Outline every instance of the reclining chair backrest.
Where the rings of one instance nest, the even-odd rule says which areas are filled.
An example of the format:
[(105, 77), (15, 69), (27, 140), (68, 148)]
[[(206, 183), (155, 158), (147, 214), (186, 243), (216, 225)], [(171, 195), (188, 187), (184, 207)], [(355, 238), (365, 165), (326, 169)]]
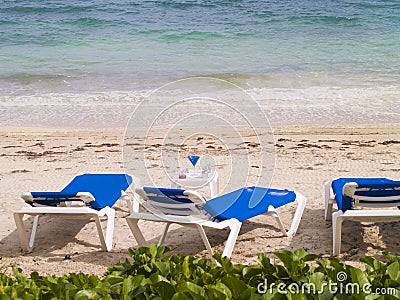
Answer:
[(195, 192), (178, 189), (147, 187), (134, 189), (135, 191), (143, 200), (142, 205), (149, 211), (155, 214), (162, 215), (190, 216), (208, 219), (206, 212), (202, 210), (203, 205), (205, 201), (200, 195)]
[(400, 181), (392, 181), (383, 183), (365, 184), (353, 182), (346, 183), (343, 187), (343, 195), (350, 198), (354, 201), (353, 205), (361, 207), (395, 207), (400, 206)]
[(126, 174), (83, 174), (75, 177), (61, 192), (68, 194), (75, 194), (78, 192), (88, 192), (92, 194), (97, 201), (91, 203), (90, 206), (95, 209), (100, 209), (107, 206), (112, 207), (121, 196), (123, 191), (124, 191), (129, 187), (133, 180), (131, 176)]

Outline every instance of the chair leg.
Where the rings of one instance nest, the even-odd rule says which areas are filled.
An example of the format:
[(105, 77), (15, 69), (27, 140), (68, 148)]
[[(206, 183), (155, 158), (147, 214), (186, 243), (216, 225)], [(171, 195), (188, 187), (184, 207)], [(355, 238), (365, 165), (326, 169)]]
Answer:
[[(19, 241), (21, 245), (22, 250), (26, 252), (32, 252), (32, 247), (30, 247), (30, 241), (27, 236), (25, 226), (23, 221), (24, 215), (23, 213), (16, 213), (18, 212), (14, 213), (14, 219), (18, 234)], [(32, 239), (33, 234), (33, 230), (32, 229), (31, 238)]]
[(332, 214), (332, 218), (333, 238), (333, 255), (335, 256), (339, 254), (340, 254), (341, 244), (341, 234), (343, 218), (342, 216), (343, 212), (339, 211)]
[(35, 215), (37, 216), (34, 216), (33, 224), (32, 226), (32, 230), (29, 241), (29, 249), (32, 249), (30, 250), (31, 252), (34, 246), (34, 243), (37, 231), (39, 219), (39, 215)]
[(164, 228), (162, 234), (158, 243), (158, 245), (162, 245), (165, 239), (169, 228), (171, 224), (172, 223), (168, 222), (164, 225)]
[(241, 228), (242, 223), (239, 221), (235, 219), (232, 219), (231, 222), (230, 229), (230, 233), (226, 242), (226, 243), (222, 256), (230, 257), (232, 253), (234, 247)]
[(275, 220), (277, 224), (284, 236), (286, 236), (288, 235), (286, 230), (280, 218), (278, 213), (275, 209), (274, 207), (270, 206), (268, 209), (268, 215), (274, 217)]
[(196, 226), (199, 231), (202, 238), (204, 244), (211, 257), (211, 261), (214, 263), (216, 262), (214, 258), (213, 257), (213, 251), (207, 237), (203, 227), (199, 224), (196, 224)]
[(113, 243), (114, 226), (115, 218), (115, 210), (111, 208), (109, 208), (106, 214), (107, 214), (107, 223), (105, 241), (106, 241), (107, 251), (109, 251), (112, 249)]
[(333, 201), (331, 198), (331, 189), (332, 181), (326, 181), (324, 185), (324, 189), (325, 207), (325, 220), (329, 221), (332, 217), (332, 211)]
[(294, 236), (298, 229), (307, 201), (305, 197), (299, 193), (296, 193), (296, 199), (297, 205), (296, 210), (294, 214), (293, 219), (291, 226), (289, 230), (286, 234), (290, 237), (290, 236)]
[(102, 247), (103, 250), (107, 252), (111, 250), (112, 249), (113, 235), (114, 229), (115, 211), (114, 209), (107, 207), (105, 209), (104, 207), (106, 217), (107, 217), (106, 233), (105, 237), (104, 235), (99, 216), (97, 215), (94, 216), (95, 221), (100, 240)]
[(28, 238), (26, 233), (26, 229), (23, 223), (23, 221), (24, 213), (20, 213), (16, 212), (15, 214), (14, 212), (14, 218), (17, 230), (20, 243), (21, 247), (24, 251), (29, 253), (32, 252), (34, 246), (34, 242), (37, 230), (39, 218), (39, 215), (34, 216), (34, 218), (31, 233), (29, 239)]
[(131, 218), (126, 218), (126, 220), (139, 246), (148, 246), (148, 244), (143, 235), (138, 225), (138, 223), (139, 219)]
[(108, 251), (107, 243), (106, 243), (103, 232), (100, 219), (99, 216), (95, 215), (94, 217), (93, 215), (94, 221), (95, 219), (96, 226), (100, 240), (101, 246), (103, 250), (104, 251)]

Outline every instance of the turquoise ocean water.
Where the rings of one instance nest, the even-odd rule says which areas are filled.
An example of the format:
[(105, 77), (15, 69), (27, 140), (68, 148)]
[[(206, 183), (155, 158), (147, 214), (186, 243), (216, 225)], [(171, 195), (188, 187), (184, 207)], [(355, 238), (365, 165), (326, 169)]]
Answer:
[(383, 124), (400, 122), (400, 0), (347, 0), (331, 1), (325, 0), (213, 1), (209, 0), (163, 1), (139, 1), (131, 0), (111, 1), (1, 0), (0, 6), (0, 125), (71, 126), (95, 127), (110, 126), (123, 127), (136, 104), (152, 90), (170, 81), (191, 76), (210, 76), (230, 81), (243, 88), (258, 101), (274, 125), (300, 125)]

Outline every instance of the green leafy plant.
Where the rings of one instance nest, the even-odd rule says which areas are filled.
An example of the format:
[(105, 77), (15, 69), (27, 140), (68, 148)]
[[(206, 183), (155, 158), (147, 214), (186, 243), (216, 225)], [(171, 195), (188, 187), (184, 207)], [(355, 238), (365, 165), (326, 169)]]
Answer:
[[(400, 257), (384, 252), (386, 262), (382, 262), (372, 257), (366, 257), (360, 260), (365, 264), (365, 271), (342, 263), (335, 258), (318, 259), (316, 255), (307, 253), (303, 248), (292, 252), (281, 249), (274, 254), (281, 261), (274, 263), (264, 254), (258, 254), (258, 263), (253, 265), (234, 264), (231, 260), (218, 254), (214, 256), (218, 265), (206, 259), (180, 255), (168, 255), (169, 247), (152, 245), (147, 248), (143, 247), (129, 251), (130, 258), (109, 267), (103, 278), (88, 274), (78, 273), (67, 274), (59, 277), (50, 275), (42, 276), (33, 271), (27, 278), (20, 269), (12, 269), (14, 275), (8, 276), (0, 271), (0, 299), (148, 299), (288, 299), (400, 299)], [(369, 286), (369, 290), (353, 288)], [(332, 291), (332, 286), (337, 289)]]

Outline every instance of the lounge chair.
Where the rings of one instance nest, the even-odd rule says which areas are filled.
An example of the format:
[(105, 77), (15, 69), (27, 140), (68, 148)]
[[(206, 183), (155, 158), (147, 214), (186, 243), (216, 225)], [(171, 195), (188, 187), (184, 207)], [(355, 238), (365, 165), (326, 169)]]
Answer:
[[(218, 229), (229, 228), (230, 232), (222, 255), (230, 257), (232, 252), (243, 221), (258, 215), (265, 214), (275, 218), (284, 236), (291, 236), (296, 233), (306, 202), (306, 198), (300, 194), (292, 191), (250, 187), (244, 188), (219, 196), (207, 201), (196, 192), (188, 190), (145, 187), (134, 189), (141, 199), (141, 204), (148, 212), (133, 211), (126, 219), (139, 246), (145, 246), (147, 243), (138, 225), (139, 220), (145, 220), (166, 223), (158, 244), (162, 244), (166, 236), (170, 224), (175, 223), (181, 225), (196, 227), (199, 231), (205, 246), (212, 258), (213, 251), (203, 228), (208, 227)], [(289, 232), (286, 230), (276, 210), (279, 207), (294, 201), (298, 203)]]
[[(339, 178), (325, 183), (325, 220), (332, 220), (333, 236), (333, 255), (339, 255), (341, 246), (341, 236), (342, 222), (345, 220), (356, 220), (362, 222), (377, 222), (396, 221), (400, 220), (400, 211), (398, 208), (400, 205), (400, 181), (395, 181), (385, 178)], [(335, 201), (339, 210), (332, 214), (332, 206)], [(331, 197), (331, 190), (332, 190), (334, 197)]]
[[(21, 196), (31, 207), (23, 207), (18, 211), (13, 213), (21, 245), (24, 251), (31, 252), (33, 248), (40, 215), (49, 215), (67, 218), (94, 218), (103, 251), (110, 251), (112, 247), (112, 242), (114, 226), (115, 211), (112, 207), (118, 199), (123, 198), (129, 202), (129, 198), (125, 192), (132, 182), (132, 176), (125, 174), (83, 174), (75, 177), (64, 189), (59, 192), (26, 192)], [(26, 234), (26, 230), (23, 221), (24, 215), (30, 215), (34, 216), (32, 230), (29, 239)], [(106, 234), (104, 236), (100, 220), (102, 216), (107, 216)], [(79, 207), (75, 204), (81, 204)]]

